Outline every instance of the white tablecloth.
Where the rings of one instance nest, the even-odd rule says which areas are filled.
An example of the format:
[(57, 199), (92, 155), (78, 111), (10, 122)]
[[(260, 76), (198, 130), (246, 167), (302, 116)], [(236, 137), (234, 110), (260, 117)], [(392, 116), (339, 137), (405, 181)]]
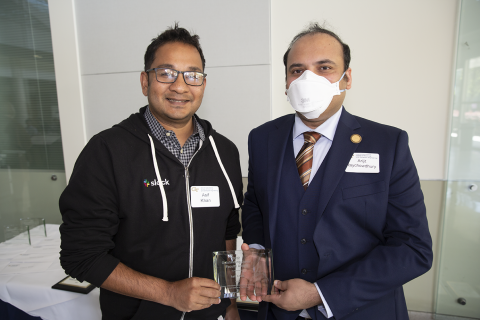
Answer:
[(102, 319), (99, 304), (99, 288), (95, 289), (88, 294), (83, 294), (54, 289), (50, 287), (67, 276), (59, 263), (60, 240), (59, 225), (47, 224), (47, 237), (41, 235), (40, 231), (31, 235), (32, 245), (17, 240), (10, 240), (0, 244), (0, 299), (20, 309), (33, 316), (38, 316), (45, 320), (98, 320)]

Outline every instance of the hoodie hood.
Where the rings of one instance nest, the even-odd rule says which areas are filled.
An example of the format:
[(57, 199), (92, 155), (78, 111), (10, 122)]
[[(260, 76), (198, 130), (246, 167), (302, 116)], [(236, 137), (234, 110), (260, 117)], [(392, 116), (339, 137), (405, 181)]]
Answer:
[[(145, 119), (144, 114), (148, 105), (139, 109), (139, 112), (131, 115), (129, 117), (118, 124), (117, 124), (112, 127), (118, 127), (126, 130), (146, 143), (150, 144), (149, 140), (148, 135), (152, 133)], [(206, 138), (208, 139), (208, 136), (216, 133), (212, 126), (208, 121), (201, 119), (195, 114), (194, 116), (198, 121), (201, 125), (204, 130)], [(158, 149), (157, 143), (161, 145), (161, 143), (155, 139), (154, 140), (155, 144)]]

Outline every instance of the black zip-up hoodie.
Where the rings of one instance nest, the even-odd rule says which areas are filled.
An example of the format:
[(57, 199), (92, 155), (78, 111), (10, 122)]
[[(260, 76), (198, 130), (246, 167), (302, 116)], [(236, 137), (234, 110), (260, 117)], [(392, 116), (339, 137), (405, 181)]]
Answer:
[[(60, 197), (60, 205), (63, 221), (61, 228), (61, 263), (67, 274), (81, 281), (85, 280), (97, 286), (101, 285), (120, 262), (137, 271), (169, 281), (177, 281), (192, 276), (213, 279), (212, 251), (226, 250), (225, 240), (235, 239), (240, 229), (238, 210), (235, 206), (233, 192), (238, 204), (243, 203), (241, 174), (238, 150), (232, 142), (212, 129), (209, 122), (197, 118), (204, 129), (206, 137), (187, 168), (152, 135), (143, 115), (145, 107), (119, 124), (94, 136), (88, 143), (78, 158), (68, 185)], [(171, 307), (121, 295), (101, 289), (100, 303), (104, 319), (181, 319), (183, 313)], [(191, 223), (189, 209), (189, 186), (219, 186), (220, 207), (191, 208)], [(222, 299), (222, 303), (203, 310), (186, 313), (184, 319), (217, 319), (230, 303), (229, 299)], [(166, 197), (162, 197), (152, 155), (151, 142), (154, 147), (159, 172)], [(169, 221), (163, 221), (165, 215), (163, 204), (166, 199)], [(215, 155), (212, 137), (220, 160)], [(226, 175), (222, 170), (220, 163), (225, 167)]]

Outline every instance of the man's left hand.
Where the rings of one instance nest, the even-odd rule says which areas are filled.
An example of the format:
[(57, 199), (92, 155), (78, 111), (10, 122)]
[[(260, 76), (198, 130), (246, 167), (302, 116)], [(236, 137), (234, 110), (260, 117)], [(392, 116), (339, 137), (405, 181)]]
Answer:
[(231, 304), (228, 308), (227, 306), (225, 320), (241, 320), (239, 314), (235, 299), (231, 299)]
[(314, 284), (301, 279), (293, 279), (284, 281), (275, 280), (274, 285), (280, 291), (279, 294), (269, 295), (263, 297), (264, 301), (270, 302), (283, 309), (289, 311), (301, 310), (322, 304), (321, 298)]

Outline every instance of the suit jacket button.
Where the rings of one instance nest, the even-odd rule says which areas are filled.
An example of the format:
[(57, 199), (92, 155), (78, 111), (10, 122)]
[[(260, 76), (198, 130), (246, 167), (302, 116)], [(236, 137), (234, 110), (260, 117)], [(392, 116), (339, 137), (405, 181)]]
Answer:
[(306, 270), (305, 268), (301, 270), (302, 275), (303, 274), (306, 274), (307, 272), (307, 268)]
[(302, 210), (302, 215), (307, 215), (307, 210), (305, 209)]
[(301, 244), (306, 244), (307, 242), (307, 240), (305, 239), (301, 239)]

